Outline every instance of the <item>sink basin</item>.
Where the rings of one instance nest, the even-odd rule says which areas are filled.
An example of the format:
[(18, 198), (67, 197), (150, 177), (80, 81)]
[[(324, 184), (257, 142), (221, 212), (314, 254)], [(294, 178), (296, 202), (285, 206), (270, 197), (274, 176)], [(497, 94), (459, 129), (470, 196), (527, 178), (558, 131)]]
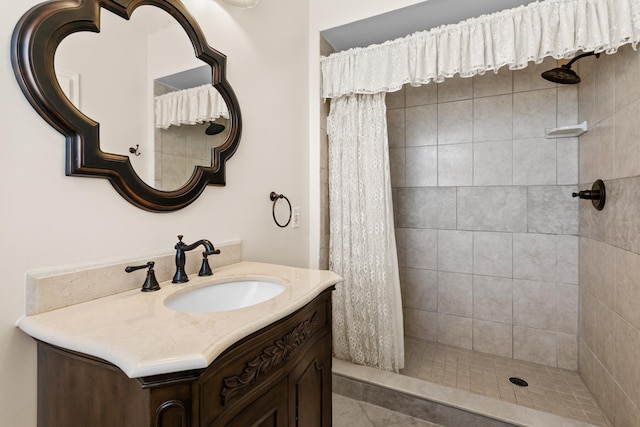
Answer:
[(277, 283), (258, 280), (244, 280), (217, 284), (195, 289), (170, 299), (165, 303), (169, 308), (177, 311), (184, 312), (206, 313), (228, 311), (251, 306), (271, 299), (277, 296), (284, 291), (285, 286)]

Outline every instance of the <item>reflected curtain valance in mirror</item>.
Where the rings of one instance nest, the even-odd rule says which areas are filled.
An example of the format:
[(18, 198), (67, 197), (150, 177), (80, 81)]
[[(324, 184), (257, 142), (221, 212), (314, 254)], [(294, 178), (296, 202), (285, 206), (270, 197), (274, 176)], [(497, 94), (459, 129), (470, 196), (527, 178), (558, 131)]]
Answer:
[[(208, 45), (198, 24), (179, 0), (55, 0), (36, 5), (24, 15), (16, 25), (12, 40), (12, 63), (19, 85), (32, 106), (46, 121), (66, 137), (66, 174), (71, 176), (105, 177), (123, 197), (137, 207), (155, 212), (172, 211), (183, 208), (193, 202), (208, 185), (225, 185), (225, 163), (235, 152), (239, 144), (242, 126), (240, 109), (235, 95), (226, 78), (226, 57)], [(128, 21), (137, 7), (145, 5), (155, 6), (165, 12), (176, 21), (186, 33), (195, 51), (195, 57), (209, 65), (212, 70), (212, 83), (225, 102), (229, 112), (229, 132), (225, 141), (220, 145), (211, 149), (211, 165), (194, 167), (193, 173), (187, 183), (177, 190), (165, 191), (153, 187), (143, 181), (135, 171), (127, 155), (102, 151), (100, 141), (100, 123), (85, 115), (67, 98), (58, 81), (54, 67), (54, 56), (59, 45), (69, 35), (83, 31), (99, 33), (101, 7)], [(88, 61), (97, 52), (85, 52)], [(133, 147), (137, 141), (131, 141)]]

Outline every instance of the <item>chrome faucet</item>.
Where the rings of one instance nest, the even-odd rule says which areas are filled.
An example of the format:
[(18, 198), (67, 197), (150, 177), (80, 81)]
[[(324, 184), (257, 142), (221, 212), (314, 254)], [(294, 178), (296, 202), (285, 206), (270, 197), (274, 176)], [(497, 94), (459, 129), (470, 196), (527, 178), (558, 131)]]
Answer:
[(213, 254), (219, 254), (221, 250), (216, 250), (213, 245), (209, 240), (203, 239), (197, 241), (192, 244), (188, 245), (182, 242), (183, 235), (178, 235), (179, 242), (175, 245), (176, 253), (175, 261), (176, 265), (176, 271), (172, 280), (172, 283), (186, 283), (189, 279), (184, 269), (186, 260), (186, 252), (190, 251), (201, 245), (206, 249), (203, 253), (203, 259), (201, 268), (198, 274), (200, 276), (205, 276), (212, 275), (213, 273), (209, 265), (207, 257)]

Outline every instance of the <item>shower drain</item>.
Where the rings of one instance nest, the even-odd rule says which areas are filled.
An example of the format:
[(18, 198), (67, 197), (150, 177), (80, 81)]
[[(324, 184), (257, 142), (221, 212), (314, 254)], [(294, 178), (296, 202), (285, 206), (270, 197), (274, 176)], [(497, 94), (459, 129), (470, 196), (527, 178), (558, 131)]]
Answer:
[(524, 380), (520, 378), (516, 377), (510, 377), (509, 380), (511, 383), (520, 387), (527, 387), (528, 385), (528, 383)]

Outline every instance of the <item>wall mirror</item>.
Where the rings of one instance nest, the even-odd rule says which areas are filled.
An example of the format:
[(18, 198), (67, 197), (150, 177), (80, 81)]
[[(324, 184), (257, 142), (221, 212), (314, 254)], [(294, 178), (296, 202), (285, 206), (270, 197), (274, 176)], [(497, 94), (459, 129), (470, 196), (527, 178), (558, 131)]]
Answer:
[(138, 207), (152, 211), (173, 211), (192, 203), (208, 185), (225, 185), (225, 162), (233, 155), (239, 143), (241, 132), (241, 114), (235, 95), (226, 78), (226, 57), (207, 44), (197, 23), (178, 0), (83, 0), (76, 2), (57, 0), (35, 6), (22, 17), (14, 31), (12, 43), (12, 58), (14, 70), (21, 88), (36, 111), (66, 138), (66, 175), (107, 178), (124, 198)]

